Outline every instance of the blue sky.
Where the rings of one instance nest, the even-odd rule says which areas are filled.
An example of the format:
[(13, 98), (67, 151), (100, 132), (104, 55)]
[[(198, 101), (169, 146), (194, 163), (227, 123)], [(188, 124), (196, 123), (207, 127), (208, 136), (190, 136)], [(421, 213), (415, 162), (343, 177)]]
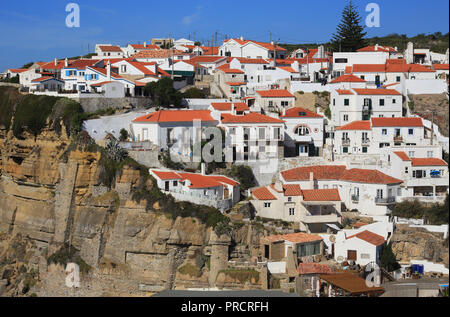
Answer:
[[(269, 32), (273, 32), (272, 39), (285, 43), (318, 43), (328, 41), (340, 20), (341, 12), (347, 1), (343, 0), (304, 1), (296, 0), (275, 1), (271, 0), (172, 0), (168, 1), (154, 0), (137, 0), (133, 1), (99, 0), (23, 0), (19, 1), (3, 1), (0, 11), (0, 70), (12, 67), (19, 67), (30, 61), (48, 61), (57, 58), (69, 57), (88, 53), (88, 44), (92, 51), (95, 43), (123, 44), (149, 41), (153, 37), (193, 37), (197, 40), (209, 40), (215, 31), (219, 31), (219, 41), (226, 36), (242, 37), (262, 41), (269, 41)], [(368, 3), (375, 2), (381, 7), (381, 28), (367, 28), (368, 36), (381, 36), (393, 33), (406, 34), (411, 36), (420, 33), (449, 32), (449, 0), (434, 0), (430, 3), (419, 0), (401, 0), (397, 1), (385, 0), (353, 0), (365, 20), (365, 8)], [(71, 2), (79, 4), (81, 12), (81, 28), (67, 28), (65, 22), (67, 14), (64, 7)]]

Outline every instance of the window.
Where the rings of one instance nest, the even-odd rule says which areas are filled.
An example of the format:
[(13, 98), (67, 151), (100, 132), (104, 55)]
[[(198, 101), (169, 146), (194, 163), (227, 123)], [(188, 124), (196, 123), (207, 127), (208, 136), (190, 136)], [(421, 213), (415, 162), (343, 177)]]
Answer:
[(324, 189), (328, 189), (328, 185), (324, 185), (323, 188)]
[(295, 208), (289, 208), (289, 216), (294, 216), (295, 214)]
[(333, 189), (338, 189), (338, 186), (337, 185), (333, 185)]
[(397, 76), (396, 79), (397, 82), (400, 82), (401, 81), (401, 77), (399, 76)]
[(334, 107), (336, 103), (336, 99), (334, 97), (333, 101), (333, 105)]
[(379, 101), (379, 105), (382, 106), (386, 105), (385, 104), (385, 100), (384, 99), (380, 99)]
[(396, 98), (392, 99), (392, 103), (395, 104), (396, 104), (396, 99), (394, 99)]
[(364, 80), (366, 78), (364, 77), (366, 76), (362, 75), (359, 77)]
[(368, 152), (368, 148), (366, 147), (362, 147), (362, 153), (367, 153)]
[(397, 188), (397, 196), (401, 196), (401, 188)]
[(405, 174), (408, 174), (409, 172), (409, 171), (408, 167), (405, 167)]
[(428, 158), (432, 158), (433, 156), (433, 151), (427, 151), (427, 156)]
[(278, 127), (274, 128), (274, 138), (275, 140), (279, 140), (280, 138), (280, 129), (281, 128)]
[(361, 253), (360, 255), (361, 259), (370, 259), (370, 254), (365, 253)]
[(292, 197), (288, 197), (288, 202), (292, 202)]
[(297, 135), (302, 136), (306, 136), (310, 134), (310, 133), (309, 129), (305, 126), (300, 126), (296, 128), (295, 133)]
[(348, 59), (346, 58), (336, 58), (335, 61), (335, 63), (347, 63), (348, 61)]
[(344, 115), (343, 117), (343, 121), (347, 122), (348, 120), (348, 115)]
[(126, 73), (127, 69), (126, 65), (121, 65), (121, 71), (122, 73)]
[(408, 135), (414, 135), (414, 130), (415, 129), (412, 128), (408, 129)]
[(344, 99), (344, 106), (349, 106), (349, 99)]
[(315, 243), (311, 243), (297, 244), (297, 256), (300, 257), (310, 256), (320, 254), (320, 242), (313, 242)]
[(289, 104), (289, 102), (287, 101), (281, 101), (281, 106), (283, 107), (287, 107)]
[(414, 158), (415, 156), (415, 151), (410, 151), (409, 150), (408, 155), (410, 158)]
[(264, 204), (264, 208), (270, 208), (271, 207), (271, 203), (269, 202), (265, 202)]
[(348, 147), (343, 147), (343, 153), (348, 153)]
[(377, 189), (377, 196), (375, 197), (379, 198), (383, 198), (383, 189)]
[(382, 135), (387, 135), (387, 129), (382, 129)]
[(178, 186), (178, 181), (173, 181), (173, 186), (176, 187)]
[(265, 128), (259, 128), (259, 139), (261, 140), (265, 140)]
[(269, 101), (269, 107), (272, 107), (273, 105), (273, 101)]

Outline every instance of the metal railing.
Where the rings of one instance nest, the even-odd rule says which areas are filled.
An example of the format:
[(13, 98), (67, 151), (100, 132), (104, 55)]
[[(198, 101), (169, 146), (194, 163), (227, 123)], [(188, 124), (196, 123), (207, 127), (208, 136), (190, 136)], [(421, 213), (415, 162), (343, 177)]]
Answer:
[(384, 198), (380, 197), (376, 197), (375, 199), (375, 203), (378, 204), (391, 204), (396, 202), (396, 197), (390, 197)]

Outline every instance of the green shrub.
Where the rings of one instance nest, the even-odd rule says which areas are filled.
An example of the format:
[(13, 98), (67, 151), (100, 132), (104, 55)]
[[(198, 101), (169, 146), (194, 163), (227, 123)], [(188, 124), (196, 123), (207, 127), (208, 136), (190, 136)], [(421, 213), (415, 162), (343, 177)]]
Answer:
[(123, 128), (120, 131), (120, 136), (119, 140), (122, 142), (127, 141), (129, 136), (129, 134), (127, 130)]
[(184, 275), (188, 275), (192, 277), (196, 277), (197, 278), (201, 276), (202, 274), (198, 267), (194, 265), (190, 264), (186, 264), (178, 269), (178, 273), (179, 272)]
[(217, 274), (223, 273), (234, 279), (239, 281), (242, 285), (246, 282), (250, 282), (253, 278), (256, 283), (258, 283), (260, 278), (260, 273), (257, 271), (253, 269), (225, 269), (227, 270), (222, 270)]
[(246, 190), (255, 186), (256, 186), (256, 180), (253, 174), (253, 173), (252, 169), (248, 166), (242, 165), (233, 165), (230, 171), (226, 172), (228, 173), (230, 177), (237, 179), (239, 181), (241, 190)]
[(90, 271), (91, 267), (83, 260), (79, 254), (79, 250), (70, 245), (64, 244), (59, 250), (50, 256), (47, 260), (47, 264), (49, 265), (52, 263), (56, 264), (60, 264), (66, 267), (68, 263), (74, 263), (78, 265), (81, 273), (87, 273)]
[(22, 97), (16, 88), (4, 86), (0, 86), (0, 126), (4, 126), (8, 132), (10, 128), (15, 106)]
[(331, 119), (331, 110), (329, 106), (328, 105), (324, 112), (325, 116), (329, 119)]
[(193, 87), (194, 88), (190, 88), (183, 93), (183, 98), (190, 99), (204, 99), (206, 98), (206, 94), (201, 90), (197, 88)]

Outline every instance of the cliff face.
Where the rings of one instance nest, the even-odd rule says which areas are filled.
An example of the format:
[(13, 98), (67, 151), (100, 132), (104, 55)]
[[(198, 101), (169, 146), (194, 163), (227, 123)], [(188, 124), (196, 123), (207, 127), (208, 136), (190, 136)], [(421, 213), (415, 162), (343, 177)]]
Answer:
[[(168, 288), (201, 287), (214, 286), (219, 272), (227, 267), (230, 246), (233, 242), (228, 236), (217, 237), (210, 227), (193, 218), (181, 218), (173, 219), (158, 211), (158, 205), (154, 206), (155, 211), (146, 211), (146, 202), (137, 203), (131, 199), (131, 189), (139, 184), (140, 172), (126, 165), (110, 190), (100, 184), (99, 153), (72, 151), (64, 155), (71, 141), (64, 130), (60, 136), (50, 129), (45, 129), (37, 137), (26, 135), (23, 140), (16, 139), (11, 132), (0, 131), (0, 230), (3, 248), (0, 244), (0, 281), (7, 285), (2, 291), (7, 295), (22, 295), (24, 282), (19, 279), (33, 270), (39, 271), (39, 282), (32, 283), (31, 290), (24, 293), (34, 292), (39, 296), (64, 296), (141, 295), (145, 292), (153, 292)], [(92, 268), (83, 276), (81, 288), (75, 291), (65, 287), (64, 267), (46, 263), (48, 257), (67, 245), (77, 250), (83, 261)], [(246, 225), (232, 232), (234, 243), (240, 245), (240, 254), (248, 258), (257, 254), (257, 246), (261, 232), (252, 231), (251, 227)], [(11, 261), (11, 241), (20, 241), (30, 255)], [(181, 267), (196, 267), (199, 273), (180, 273)]]
[(413, 259), (418, 260), (426, 260), (432, 262), (445, 264), (448, 268), (449, 262), (449, 253), (448, 240), (444, 241), (442, 234), (430, 232), (423, 228), (411, 228), (406, 225), (397, 225), (391, 240), (392, 248), (398, 262), (408, 262)]

